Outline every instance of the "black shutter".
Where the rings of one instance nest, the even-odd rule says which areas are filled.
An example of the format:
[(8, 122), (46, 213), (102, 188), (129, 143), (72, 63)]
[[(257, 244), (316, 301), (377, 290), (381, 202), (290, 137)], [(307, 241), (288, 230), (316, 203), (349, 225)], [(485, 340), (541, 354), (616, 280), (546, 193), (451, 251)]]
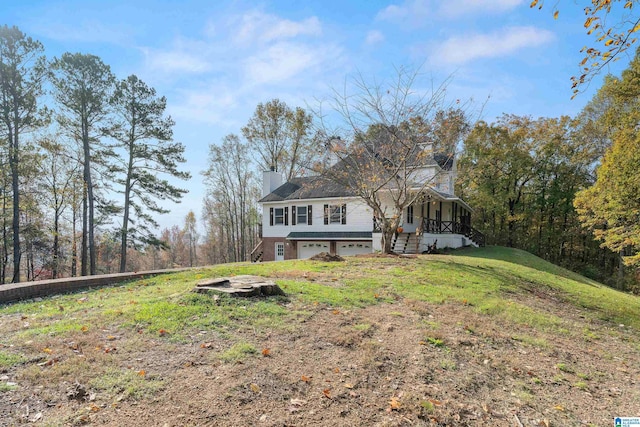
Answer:
[(344, 204), (341, 206), (342, 214), (342, 224), (346, 224), (347, 219), (346, 216), (347, 212), (346, 208), (346, 204)]
[(324, 206), (324, 224), (327, 225), (329, 224), (329, 206), (330, 205), (326, 204)]
[(307, 223), (308, 225), (312, 225), (312, 205), (308, 205), (307, 210)]
[(270, 226), (273, 226), (274, 224), (274, 209), (272, 206), (270, 209)]
[(290, 207), (286, 206), (284, 208), (284, 225), (287, 226), (288, 224), (288, 218), (289, 208)]
[(292, 206), (291, 209), (292, 212), (291, 225), (296, 225), (297, 215), (297, 213), (296, 206)]

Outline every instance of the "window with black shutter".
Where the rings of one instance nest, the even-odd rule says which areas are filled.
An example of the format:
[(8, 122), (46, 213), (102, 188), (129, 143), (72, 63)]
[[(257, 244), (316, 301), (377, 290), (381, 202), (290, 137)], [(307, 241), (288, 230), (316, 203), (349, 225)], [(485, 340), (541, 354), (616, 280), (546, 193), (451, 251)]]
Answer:
[(288, 224), (289, 209), (290, 208), (286, 207), (284, 209), (284, 225), (287, 226)]
[(292, 209), (292, 212), (291, 225), (295, 226), (297, 222), (296, 207), (297, 206), (292, 206), (291, 211)]
[(312, 205), (308, 205), (307, 208), (307, 223), (308, 225), (312, 225)]
[(272, 206), (270, 209), (270, 226), (273, 226), (274, 224), (274, 209)]
[(329, 206), (330, 205), (326, 204), (324, 206), (324, 224), (327, 225), (329, 224)]
[(273, 224), (276, 225), (286, 225), (285, 222), (285, 209), (281, 208), (273, 208), (273, 213), (274, 211), (273, 218)]

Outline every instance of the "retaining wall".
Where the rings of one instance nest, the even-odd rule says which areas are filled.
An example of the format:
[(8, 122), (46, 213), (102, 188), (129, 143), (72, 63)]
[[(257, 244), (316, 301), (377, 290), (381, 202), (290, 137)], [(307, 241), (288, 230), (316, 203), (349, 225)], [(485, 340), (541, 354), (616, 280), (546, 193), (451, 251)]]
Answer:
[(87, 276), (46, 280), (0, 285), (0, 304), (38, 297), (43, 297), (58, 294), (66, 293), (89, 288), (107, 286), (122, 282), (163, 274), (172, 273), (189, 270), (191, 268), (181, 268), (177, 269), (155, 270), (150, 271)]

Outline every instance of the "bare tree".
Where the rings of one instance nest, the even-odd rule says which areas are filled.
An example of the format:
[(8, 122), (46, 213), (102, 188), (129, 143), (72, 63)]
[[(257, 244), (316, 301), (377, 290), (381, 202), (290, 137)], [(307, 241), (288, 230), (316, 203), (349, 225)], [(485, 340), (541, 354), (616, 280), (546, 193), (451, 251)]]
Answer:
[[(320, 133), (326, 136), (326, 147), (334, 161), (327, 160), (317, 168), (323, 177), (342, 186), (372, 209), (375, 221), (382, 233), (382, 248), (385, 253), (391, 252), (392, 238), (399, 225), (403, 210), (424, 196), (426, 189), (434, 184), (439, 177), (435, 166), (437, 157), (440, 164), (453, 161), (455, 148), (469, 128), (467, 115), (459, 101), (446, 105), (445, 92), (448, 81), (428, 89), (418, 89), (418, 80), (421, 75), (416, 71), (400, 67), (391, 83), (368, 83), (361, 74), (355, 78), (352, 87), (347, 86), (340, 92), (336, 90), (330, 104), (330, 114), (320, 108), (315, 112), (320, 124)], [(337, 114), (337, 125), (331, 126)], [(445, 148), (448, 152), (436, 152)]]

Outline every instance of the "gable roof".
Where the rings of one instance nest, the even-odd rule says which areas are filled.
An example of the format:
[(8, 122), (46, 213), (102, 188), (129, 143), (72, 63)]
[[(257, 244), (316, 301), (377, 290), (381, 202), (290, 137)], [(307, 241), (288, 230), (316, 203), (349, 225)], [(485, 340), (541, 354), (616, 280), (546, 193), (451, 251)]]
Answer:
[(259, 200), (259, 202), (271, 202), (291, 200), (338, 197), (353, 197), (355, 194), (348, 188), (340, 184), (326, 178), (318, 176), (312, 177), (302, 177), (294, 178), (277, 188), (266, 196)]

